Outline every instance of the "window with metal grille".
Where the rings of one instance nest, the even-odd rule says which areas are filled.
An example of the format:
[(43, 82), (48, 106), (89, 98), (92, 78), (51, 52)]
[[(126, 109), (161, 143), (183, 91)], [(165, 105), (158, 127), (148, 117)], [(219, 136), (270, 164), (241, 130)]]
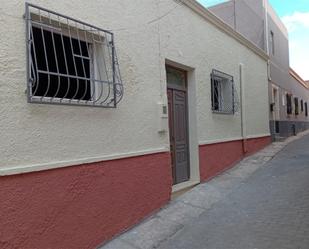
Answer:
[(292, 95), (287, 93), (286, 96), (287, 113), (288, 114), (292, 114)]
[(270, 45), (271, 49), (271, 54), (274, 55), (275, 55), (275, 43), (274, 32), (272, 31), (270, 31), (270, 39), (271, 47)]
[(101, 107), (116, 107), (123, 95), (123, 88), (114, 43), (114, 37), (112, 33), (94, 26), (37, 6), (26, 3), (27, 32), (28, 72), (28, 82), (27, 87), (28, 97), (28, 101), (32, 103), (40, 103), (63, 104), (92, 106)]
[(305, 115), (307, 118), (308, 114), (308, 104), (309, 103), (305, 102)]
[(304, 103), (302, 99), (301, 101), (301, 112), (305, 111), (304, 110)]
[(295, 115), (299, 115), (299, 102), (297, 97), (294, 98), (295, 111)]
[(234, 85), (233, 76), (224, 73), (217, 70), (212, 70), (211, 77), (211, 91), (212, 111), (215, 113), (229, 114), (233, 114), (236, 112), (237, 102), (236, 100), (237, 96)]

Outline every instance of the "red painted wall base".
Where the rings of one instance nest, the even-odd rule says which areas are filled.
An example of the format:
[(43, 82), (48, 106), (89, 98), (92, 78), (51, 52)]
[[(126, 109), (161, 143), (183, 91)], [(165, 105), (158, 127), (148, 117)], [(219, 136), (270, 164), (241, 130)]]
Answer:
[(81, 249), (94, 248), (104, 241), (110, 240), (113, 236), (135, 224), (145, 217), (161, 207), (170, 200), (172, 181), (169, 152), (152, 155), (97, 163), (22, 175), (0, 177), (0, 249), (7, 249), (15, 248), (36, 249)]
[(241, 140), (212, 144), (200, 146), (199, 152), (200, 168), (200, 177), (202, 182), (210, 179), (226, 170), (230, 168), (244, 157), (252, 154), (263, 148), (271, 143), (271, 136), (249, 139), (245, 141)]
[(249, 139), (247, 141), (247, 149), (246, 156), (247, 156), (251, 155), (267, 146), (267, 145), (271, 144), (271, 137), (269, 136), (265, 137), (261, 137), (259, 138)]
[[(111, 161), (102, 162), (65, 168), (0, 178), (0, 249), (18, 248), (35, 249), (81, 249), (94, 248), (100, 244), (132, 226), (164, 205), (170, 200), (172, 184), (170, 153), (159, 153), (150, 155)], [(259, 138), (247, 140), (244, 147), (243, 141), (237, 141), (201, 146), (200, 151), (200, 165), (201, 181), (205, 181), (211, 178), (230, 167), (246, 155), (254, 153), (271, 142), (270, 137)]]

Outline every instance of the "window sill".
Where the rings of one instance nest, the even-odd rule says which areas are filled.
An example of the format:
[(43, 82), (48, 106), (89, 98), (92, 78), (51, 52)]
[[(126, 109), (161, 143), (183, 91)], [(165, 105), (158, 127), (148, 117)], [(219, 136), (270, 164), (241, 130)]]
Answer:
[(213, 114), (227, 115), (235, 115), (235, 113), (233, 112), (228, 112), (216, 111), (212, 111)]

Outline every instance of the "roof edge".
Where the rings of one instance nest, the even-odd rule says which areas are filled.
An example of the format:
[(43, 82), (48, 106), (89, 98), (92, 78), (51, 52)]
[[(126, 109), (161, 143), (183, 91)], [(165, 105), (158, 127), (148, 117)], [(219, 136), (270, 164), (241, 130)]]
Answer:
[(225, 33), (252, 51), (257, 55), (266, 61), (269, 60), (269, 56), (261, 49), (259, 48), (254, 44), (223, 21), (223, 20), (212, 13), (206, 8), (195, 0), (184, 0), (186, 1), (182, 1), (182, 3), (195, 12)]
[(307, 81), (303, 80), (301, 76), (295, 72), (291, 67), (289, 70), (289, 74), (302, 85), (306, 88), (309, 89), (309, 85)]

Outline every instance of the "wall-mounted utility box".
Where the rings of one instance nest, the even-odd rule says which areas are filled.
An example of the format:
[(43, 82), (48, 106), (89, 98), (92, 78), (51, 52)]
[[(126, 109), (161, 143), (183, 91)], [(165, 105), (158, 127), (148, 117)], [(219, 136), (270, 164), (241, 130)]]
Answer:
[(159, 123), (158, 128), (158, 132), (163, 133), (168, 131), (168, 107), (166, 103), (159, 102), (158, 105), (158, 113), (159, 119), (158, 117)]

